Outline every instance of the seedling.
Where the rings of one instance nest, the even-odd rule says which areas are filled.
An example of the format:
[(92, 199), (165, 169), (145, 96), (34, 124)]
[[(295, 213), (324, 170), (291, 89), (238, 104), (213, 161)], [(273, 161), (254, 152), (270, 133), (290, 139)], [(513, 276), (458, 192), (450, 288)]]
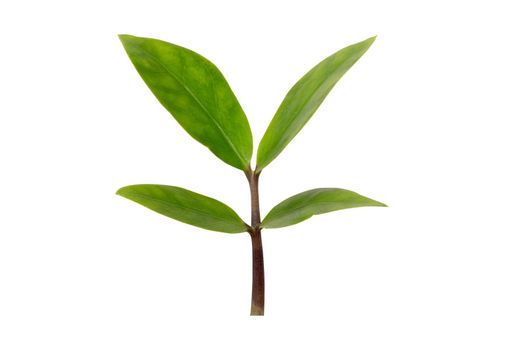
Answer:
[(233, 209), (218, 200), (178, 187), (163, 185), (143, 184), (127, 186), (117, 190), (118, 194), (161, 214), (185, 223), (210, 230), (228, 233), (248, 232), (251, 237), (253, 266), (251, 315), (263, 315), (265, 302), (263, 250), (261, 236), (262, 229), (279, 228), (299, 223), (315, 215), (348, 208), (386, 205), (348, 190), (336, 188), (318, 188), (300, 193), (283, 201), (270, 210), (261, 222), (258, 183), (262, 170), (278, 156), (309, 120), (336, 83), (355, 62), (364, 54), (374, 41), (374, 37), (346, 47), (330, 56), (315, 66), (291, 88), (275, 114), (258, 147), (256, 166), (253, 171), (251, 164), (253, 145), (250, 126), (244, 112), (226, 80), (216, 66), (204, 57), (188, 49), (164, 41), (121, 34), (120, 39), (128, 55), (141, 77), (159, 101), (192, 137), (207, 147), (224, 162), (244, 172), (248, 181), (251, 195), (251, 224), (245, 223)]

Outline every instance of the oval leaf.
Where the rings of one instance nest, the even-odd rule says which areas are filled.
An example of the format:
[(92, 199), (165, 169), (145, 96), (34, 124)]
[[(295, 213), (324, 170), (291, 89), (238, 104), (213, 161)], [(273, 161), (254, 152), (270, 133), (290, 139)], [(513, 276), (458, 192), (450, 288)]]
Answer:
[(140, 184), (123, 187), (117, 191), (117, 194), (140, 204), (156, 212), (176, 220), (205, 229), (229, 233), (239, 233), (247, 230), (247, 226), (239, 216), (228, 206), (221, 202), (209, 197), (178, 187), (163, 185)]
[(276, 228), (283, 227), (299, 223), (315, 215), (343, 209), (370, 206), (377, 206), (386, 207), (386, 205), (348, 190), (333, 188), (319, 188), (300, 193), (285, 200), (273, 208), (264, 219), (260, 226), (267, 228)]
[(125, 35), (118, 35), (129, 57), (140, 75), (150, 89), (160, 102), (192, 137), (210, 149), (215, 155), (228, 164), (242, 170), (248, 170), (252, 154), (252, 136), (249, 124), (244, 112), (227, 82), (217, 67), (204, 57), (188, 49), (159, 40)]
[(257, 170), (261, 170), (277, 157), (308, 121), (337, 82), (356, 61), (364, 54), (374, 41), (376, 37), (372, 37), (366, 40), (347, 47), (326, 58), (312, 69), (293, 86), (284, 99), (272, 120), (259, 145), (257, 156)]

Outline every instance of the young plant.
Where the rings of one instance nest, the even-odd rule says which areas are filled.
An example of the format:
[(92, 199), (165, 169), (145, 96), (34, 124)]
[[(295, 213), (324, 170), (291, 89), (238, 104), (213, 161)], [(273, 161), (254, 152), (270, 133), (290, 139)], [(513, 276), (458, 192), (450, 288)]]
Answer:
[(364, 54), (374, 41), (375, 36), (344, 48), (328, 57), (313, 68), (294, 85), (283, 100), (259, 144), (255, 170), (250, 165), (253, 147), (251, 130), (244, 112), (227, 82), (217, 67), (204, 57), (188, 49), (164, 41), (121, 34), (120, 39), (130, 59), (144, 81), (159, 101), (192, 137), (207, 147), (224, 162), (244, 172), (248, 181), (251, 195), (251, 221), (248, 225), (229, 206), (215, 199), (178, 187), (163, 185), (143, 184), (127, 186), (118, 190), (117, 194), (136, 202), (156, 212), (185, 223), (210, 230), (229, 233), (247, 232), (251, 235), (253, 268), (251, 315), (263, 315), (265, 299), (264, 292), (264, 269), (261, 230), (265, 228), (279, 228), (299, 223), (315, 215), (348, 208), (386, 205), (348, 190), (335, 188), (318, 188), (303, 192), (289, 198), (277, 205), (260, 221), (258, 182), (262, 170), (278, 156), (309, 120), (338, 80)]

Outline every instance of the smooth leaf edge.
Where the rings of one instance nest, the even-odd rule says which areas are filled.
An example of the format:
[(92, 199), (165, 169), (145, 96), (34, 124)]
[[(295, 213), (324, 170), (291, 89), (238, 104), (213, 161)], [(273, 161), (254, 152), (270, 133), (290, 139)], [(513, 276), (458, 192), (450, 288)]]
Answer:
[[(149, 210), (166, 217), (172, 220), (191, 226), (210, 231), (226, 233), (231, 234), (237, 234), (245, 232), (249, 232), (251, 228), (238, 214), (235, 210), (228, 205), (223, 202), (216, 199), (181, 187), (169, 185), (151, 184), (135, 184), (131, 185), (124, 186), (118, 189), (115, 194), (138, 204)], [(174, 187), (206, 198), (219, 203), (224, 206), (228, 208), (231, 212), (235, 214), (243, 226), (242, 230), (231, 231), (215, 230), (199, 226), (177, 219), (168, 216), (148, 207), (141, 203), (133, 199), (128, 197), (125, 192), (129, 189), (136, 186), (145, 186), (143, 185), (163, 186)]]
[[(356, 192), (345, 189), (339, 188), (318, 188), (310, 190), (304, 191), (292, 196), (287, 198), (280, 202), (276, 205), (269, 211), (261, 222), (260, 227), (267, 229), (274, 229), (286, 227), (295, 225), (305, 221), (315, 216), (337, 211), (356, 208), (363, 207), (388, 207), (388, 205), (384, 203), (378, 201), (364, 196)], [(321, 189), (326, 189), (341, 190), (350, 192), (366, 199), (373, 202), (373, 204), (362, 205), (331, 210), (323, 212), (315, 213), (306, 217), (299, 221), (291, 224), (279, 226), (266, 226), (265, 222), (274, 209), (281, 205), (287, 201), (295, 197), (306, 193), (312, 191)]]
[(310, 116), (300, 129), (290, 139), (278, 153), (261, 163), (259, 153), (260, 148), (271, 125), (277, 115), (281, 109), (284, 103), (295, 88), (298, 85), (302, 82), (304, 78), (317, 68), (317, 67), (328, 59), (340, 52), (350, 47), (366, 43), (367, 46), (362, 53), (352, 65), (338, 78), (336, 82), (328, 91), (325, 99), (337, 83), (348, 71), (368, 50), (376, 40), (377, 36), (376, 35), (345, 47), (324, 58), (309, 70), (298, 80), (294, 84), (288, 91), (278, 108), (259, 143), (255, 156), (256, 162), (256, 172), (259, 173), (277, 158), (300, 132), (319, 108), (324, 100), (314, 109)]
[[(148, 37), (137, 36), (129, 34), (117, 34), (118, 37), (127, 55), (133, 66), (144, 83), (152, 93), (155, 98), (160, 104), (175, 120), (184, 131), (193, 139), (208, 149), (213, 154), (222, 161), (227, 164), (242, 171), (245, 171), (249, 169), (254, 153), (253, 132), (248, 118), (240, 102), (227, 79), (219, 68), (211, 60), (197, 52), (184, 46), (176, 44), (160, 39)], [(136, 39), (134, 38), (158, 41), (188, 51), (204, 60), (212, 66), (217, 71), (224, 81), (229, 89), (233, 97), (239, 106), (246, 120), (249, 133), (249, 151), (246, 158), (238, 151), (220, 125), (219, 125), (211, 118), (228, 144), (240, 163), (236, 164), (227, 161), (215, 151), (211, 147), (213, 146), (205, 144), (199, 140), (181, 125), (179, 121), (159, 99), (144, 80), (145, 80), (141, 72), (137, 70), (126, 45), (127, 45), (128, 39)], [(168, 72), (171, 72), (162, 63), (158, 63)], [(200, 107), (209, 115), (209, 111), (204, 107)], [(190, 92), (189, 92), (192, 96), (194, 95)], [(175, 79), (179, 80), (176, 76)]]

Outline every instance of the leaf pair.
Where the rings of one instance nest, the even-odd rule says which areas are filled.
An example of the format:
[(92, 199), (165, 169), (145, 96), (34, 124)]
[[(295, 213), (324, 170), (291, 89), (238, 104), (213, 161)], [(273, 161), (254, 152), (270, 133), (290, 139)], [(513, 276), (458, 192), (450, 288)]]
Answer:
[[(132, 62), (147, 85), (160, 102), (192, 137), (207, 147), (219, 158), (228, 164), (246, 172), (251, 172), (250, 164), (253, 150), (253, 144), (251, 130), (245, 114), (226, 80), (216, 66), (204, 57), (188, 49), (159, 40), (125, 35), (119, 36)], [(371, 38), (347, 47), (328, 57), (312, 69), (292, 87), (281, 104), (264, 135), (258, 148), (256, 172), (258, 173), (278, 156), (308, 121), (337, 82), (344, 74), (367, 50), (376, 38)], [(216, 200), (181, 188), (161, 185), (135, 185), (122, 188), (117, 193), (162, 214), (180, 221), (210, 230), (233, 233), (246, 231), (249, 227), (230, 207)], [(261, 227), (273, 228), (291, 225), (307, 219), (313, 215), (341, 209), (364, 206), (383, 206), (385, 205), (347, 190), (337, 189), (314, 189), (289, 198), (273, 208), (263, 221)]]
[[(251, 130), (245, 114), (225, 78), (215, 65), (200, 55), (188, 49), (159, 40), (125, 35), (119, 36), (132, 62), (145, 82), (160, 102), (192, 137), (210, 149), (215, 155), (228, 164), (244, 171), (249, 170), (253, 146)], [(364, 41), (347, 47), (328, 57), (312, 69), (293, 86), (284, 99), (264, 135), (259, 146), (257, 156), (257, 170), (261, 170), (277, 157), (308, 121), (340, 78), (367, 50), (374, 41), (375, 36)]]
[[(156, 212), (182, 222), (206, 229), (229, 233), (240, 233), (248, 230), (249, 226), (227, 205), (212, 198), (178, 187), (162, 185), (151, 185), (145, 184), (124, 187), (118, 190), (117, 194), (134, 201)], [(289, 198), (277, 205), (270, 211), (261, 224), (261, 228), (277, 228), (296, 224), (309, 218), (314, 215), (320, 214), (342, 209), (369, 206), (386, 206), (381, 203), (347, 190), (334, 188), (321, 188), (304, 192)]]

